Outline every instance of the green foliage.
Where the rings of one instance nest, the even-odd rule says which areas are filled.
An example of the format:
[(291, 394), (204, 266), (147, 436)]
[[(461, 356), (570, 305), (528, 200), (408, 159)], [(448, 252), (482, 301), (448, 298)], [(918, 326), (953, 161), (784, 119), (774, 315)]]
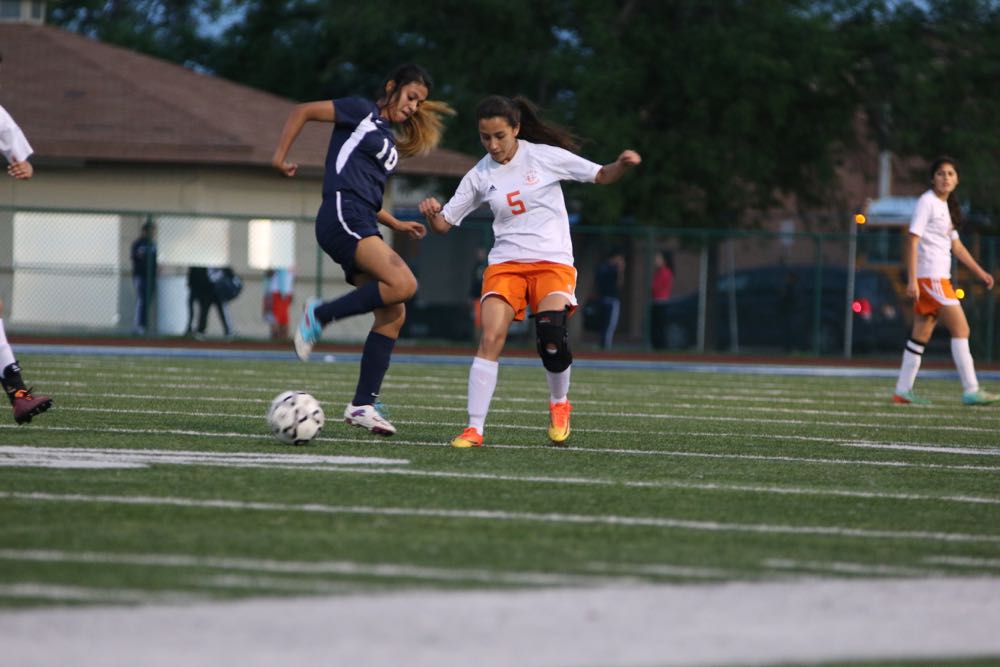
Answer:
[[(867, 120), (869, 139), (903, 157), (931, 158), (938, 153), (954, 154), (964, 167), (962, 192), (980, 212), (1000, 213), (1000, 191), (992, 185), (1000, 168), (1000, 131), (993, 119), (1000, 68), (1000, 8), (995, 0), (857, 1), (634, 0), (612, 3), (589, 0), (526, 0), (436, 1), (433, 6), (400, 0), (374, 0), (363, 3), (329, 3), (316, 0), (141, 0), (137, 2), (66, 0), (50, 3), (53, 23), (301, 101), (350, 94), (375, 95), (385, 74), (401, 61), (425, 64), (439, 82), (434, 96), (449, 101), (460, 112), (444, 137), (447, 146), (470, 153), (481, 153), (471, 116), (477, 100), (490, 93), (524, 94), (538, 102), (549, 119), (565, 124), (589, 140), (582, 153), (600, 163), (610, 162), (627, 146), (642, 152), (645, 164), (614, 188), (567, 188), (571, 205), (582, 211), (585, 224), (608, 225), (627, 217), (651, 225), (713, 227), (747, 226), (785, 195), (795, 195), (802, 210), (829, 208), (838, 165), (856, 146), (859, 116)], [(228, 28), (214, 34), (206, 27), (217, 20), (229, 20)]]
[(208, 66), (203, 57), (212, 42), (203, 32), (202, 26), (217, 19), (240, 0), (116, 0), (57, 0), (48, 3), (48, 21), (99, 40), (129, 48), (175, 62), (195, 66)]

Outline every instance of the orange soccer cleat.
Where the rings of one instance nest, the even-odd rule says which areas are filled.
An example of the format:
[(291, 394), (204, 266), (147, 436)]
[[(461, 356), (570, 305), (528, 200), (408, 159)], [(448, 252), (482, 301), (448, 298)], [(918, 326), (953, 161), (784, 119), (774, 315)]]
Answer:
[(553, 444), (558, 445), (563, 444), (568, 438), (570, 434), (570, 415), (572, 407), (568, 400), (561, 403), (550, 403), (550, 425), (548, 431), (549, 437)]
[(468, 427), (458, 436), (451, 441), (451, 446), (455, 448), (460, 448), (483, 447), (483, 436), (473, 427)]

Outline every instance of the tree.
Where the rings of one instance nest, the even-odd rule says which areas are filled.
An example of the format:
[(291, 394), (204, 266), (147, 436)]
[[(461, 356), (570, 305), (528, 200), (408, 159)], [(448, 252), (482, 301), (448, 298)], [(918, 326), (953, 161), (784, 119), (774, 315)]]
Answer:
[(50, 3), (48, 19), (52, 23), (108, 43), (119, 45), (171, 61), (196, 67), (204, 65), (203, 57), (210, 50), (211, 40), (202, 27), (218, 18), (231, 6), (228, 0), (58, 0)]
[(857, 58), (850, 70), (850, 81), (868, 121), (870, 135), (879, 148), (905, 158), (922, 158), (914, 173), (906, 175), (918, 182), (927, 182), (925, 167), (938, 155), (947, 154), (956, 157), (962, 166), (962, 196), (968, 199), (977, 213), (992, 219), (994, 228), (1000, 220), (1000, 193), (994, 184), (1000, 166), (1000, 128), (995, 121), (995, 110), (1000, 102), (1000, 92), (993, 83), (1000, 74), (1000, 46), (995, 38), (1000, 25), (1000, 4), (994, 1), (958, 0), (929, 0), (925, 2), (891, 2), (873, 0), (844, 3), (840, 22)]
[[(445, 137), (446, 145), (471, 153), (481, 152), (471, 119), (476, 102), (488, 93), (525, 94), (541, 105), (548, 118), (567, 125), (589, 140), (583, 152), (596, 161), (610, 161), (627, 145), (643, 152), (644, 166), (620, 186), (612, 189), (568, 188), (568, 196), (580, 205), (586, 224), (614, 224), (624, 217), (655, 226), (714, 228), (755, 225), (778, 198), (791, 194), (802, 208), (824, 205), (835, 188), (835, 166), (856, 140), (854, 119), (863, 110), (877, 144), (901, 155), (957, 154), (964, 166), (965, 193), (981, 208), (1000, 211), (1000, 193), (988, 180), (1000, 167), (1000, 131), (992, 121), (1000, 46), (997, 2), (984, 0), (753, 0), (620, 0), (554, 0), (542, 3), (531, 0), (437, 0), (432, 10), (411, 0), (370, 0), (364, 3), (330, 3), (317, 0), (65, 0), (53, 3), (50, 19), (71, 29), (298, 100), (356, 94), (375, 95), (385, 74), (402, 61), (423, 63), (439, 82), (434, 96), (451, 102), (460, 113)], [(228, 17), (229, 27), (213, 34), (209, 24)]]

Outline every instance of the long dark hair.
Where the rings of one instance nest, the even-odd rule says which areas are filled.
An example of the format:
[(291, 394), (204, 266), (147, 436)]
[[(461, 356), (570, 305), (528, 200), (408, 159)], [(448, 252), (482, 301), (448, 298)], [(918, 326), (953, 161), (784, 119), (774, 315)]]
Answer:
[(551, 145), (575, 152), (580, 149), (581, 139), (565, 128), (550, 122), (543, 121), (537, 106), (529, 100), (521, 96), (510, 98), (499, 95), (492, 95), (479, 102), (476, 112), (477, 121), (488, 118), (504, 118), (512, 128), (520, 125), (518, 137), (532, 142)]
[[(947, 203), (953, 226), (957, 231), (964, 221), (964, 218), (954, 190), (948, 196)], [(930, 177), (932, 181), (939, 168), (944, 165), (949, 164), (954, 168), (956, 175), (960, 175), (959, 165), (955, 159), (949, 156), (943, 155), (934, 160), (930, 168)]]
[[(443, 115), (455, 115), (454, 111), (447, 103), (426, 99), (417, 110), (405, 123), (398, 126), (396, 147), (401, 157), (407, 157), (428, 152), (438, 145), (443, 131)], [(428, 72), (419, 65), (408, 63), (397, 67), (383, 82), (382, 92), (377, 104), (380, 109), (385, 108), (399, 96), (403, 87), (410, 83), (420, 83), (427, 87), (429, 95), (433, 89), (433, 80)], [(392, 82), (391, 91), (387, 89)]]

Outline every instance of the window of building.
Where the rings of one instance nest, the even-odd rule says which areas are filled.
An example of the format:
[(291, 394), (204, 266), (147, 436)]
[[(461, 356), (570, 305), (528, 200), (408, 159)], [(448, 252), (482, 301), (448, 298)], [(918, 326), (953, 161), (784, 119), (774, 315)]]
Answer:
[(0, 19), (16, 19), (21, 18), (21, 4), (20, 0), (0, 0)]

